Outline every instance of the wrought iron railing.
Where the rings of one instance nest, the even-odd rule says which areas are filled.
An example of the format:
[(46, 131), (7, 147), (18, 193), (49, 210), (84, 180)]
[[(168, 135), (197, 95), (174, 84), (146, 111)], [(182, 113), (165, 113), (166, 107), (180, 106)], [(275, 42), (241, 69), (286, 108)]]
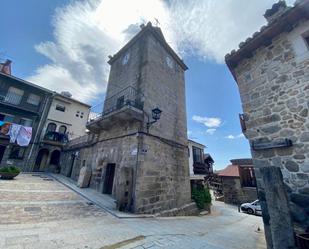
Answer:
[(93, 121), (101, 117), (121, 109), (126, 106), (131, 106), (141, 110), (143, 109), (142, 94), (137, 91), (134, 87), (130, 86), (129, 86), (112, 96), (107, 99), (105, 99), (104, 104), (102, 103), (95, 106), (94, 106), (90, 109), (89, 122)]
[(49, 132), (46, 133), (44, 137), (44, 140), (49, 141), (57, 142), (62, 143), (66, 143), (70, 140), (68, 140), (68, 136), (67, 135), (62, 133), (49, 131)]

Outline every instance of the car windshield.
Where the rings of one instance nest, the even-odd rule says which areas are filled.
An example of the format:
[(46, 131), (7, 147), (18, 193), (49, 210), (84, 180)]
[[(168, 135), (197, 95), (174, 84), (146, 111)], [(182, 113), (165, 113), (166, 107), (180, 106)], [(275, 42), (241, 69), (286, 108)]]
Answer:
[(260, 205), (260, 204), (259, 200), (255, 200), (257, 201), (252, 202), (252, 205)]

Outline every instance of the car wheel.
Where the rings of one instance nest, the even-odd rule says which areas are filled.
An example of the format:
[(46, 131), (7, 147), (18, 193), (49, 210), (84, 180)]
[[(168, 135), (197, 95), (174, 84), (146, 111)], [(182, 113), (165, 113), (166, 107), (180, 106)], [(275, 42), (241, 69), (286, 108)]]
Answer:
[(253, 209), (249, 208), (247, 210), (248, 215), (249, 214), (254, 214), (254, 213)]

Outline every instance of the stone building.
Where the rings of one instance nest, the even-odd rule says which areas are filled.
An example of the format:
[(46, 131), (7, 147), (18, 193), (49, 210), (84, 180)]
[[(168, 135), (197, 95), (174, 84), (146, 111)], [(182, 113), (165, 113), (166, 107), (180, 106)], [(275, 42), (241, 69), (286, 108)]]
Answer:
[(32, 138), (29, 145), (24, 147), (20, 146), (15, 143), (9, 143), (9, 136), (0, 133), (0, 166), (14, 166), (18, 167), (24, 171), (31, 171), (37, 154), (38, 152), (40, 136), (47, 113), (51, 102), (52, 92), (46, 89), (11, 75), (11, 66), (9, 61), (5, 63), (0, 63), (0, 121), (14, 123), (26, 126), (32, 127)]
[(224, 202), (230, 204), (238, 205), (247, 202), (251, 202), (257, 200), (257, 188), (255, 175), (253, 165), (252, 159), (235, 159), (230, 161), (233, 164), (228, 165), (225, 169), (221, 170), (216, 174), (220, 183), (219, 190), (221, 190), (224, 197)]
[(89, 135), (70, 142), (62, 159), (61, 173), (76, 180), (78, 179), (80, 170), (83, 166), (91, 168), (92, 174), (89, 186), (96, 189), (101, 193), (110, 194), (115, 198), (119, 209), (139, 213), (153, 213), (180, 207), (191, 202), (190, 195), (188, 160), (184, 73), (187, 67), (179, 57), (166, 42), (160, 29), (149, 24), (141, 26), (141, 31), (128, 42), (120, 51), (110, 58), (109, 63), (111, 67), (103, 110), (96, 117), (92, 117), (86, 127), (91, 131)]
[(264, 15), (268, 23), (258, 32), (254, 33), (253, 37), (240, 44), (238, 50), (232, 52), (226, 56), (226, 62), (238, 85), (244, 114), (240, 116), (242, 128), (246, 137), (250, 142), (259, 191), (259, 196), (263, 212), (263, 217), (268, 248), (294, 248), (294, 239), (293, 232), (301, 233), (309, 230), (309, 181), (309, 121), (308, 117), (309, 97), (309, 0), (298, 0), (293, 7), (287, 7), (285, 1), (280, 1), (272, 6)]

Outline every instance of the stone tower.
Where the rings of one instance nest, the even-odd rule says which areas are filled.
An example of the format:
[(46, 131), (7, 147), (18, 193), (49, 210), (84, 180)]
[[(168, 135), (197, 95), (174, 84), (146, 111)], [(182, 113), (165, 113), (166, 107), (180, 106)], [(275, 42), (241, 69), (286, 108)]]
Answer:
[[(111, 67), (103, 112), (86, 126), (96, 137), (89, 146), (79, 149), (80, 165), (75, 167), (87, 165), (92, 167), (93, 175), (90, 185), (101, 192), (111, 194), (117, 201), (119, 209), (131, 211), (137, 213), (153, 213), (180, 207), (191, 202), (190, 191), (188, 161), (187, 138), (184, 71), (188, 68), (166, 42), (160, 29), (149, 24), (141, 26), (141, 31), (126, 44), (120, 51), (110, 58), (109, 63)], [(152, 111), (158, 107), (162, 112), (160, 119), (153, 124)]]
[(309, 231), (309, 141), (309, 120), (308, 116), (309, 96), (309, 0), (300, 0), (295, 2), (294, 7), (288, 7), (284, 1), (279, 1), (266, 11), (265, 16), (269, 24), (263, 27), (250, 38), (239, 45), (239, 49), (230, 53), (226, 57), (226, 62), (238, 85), (244, 113), (241, 117), (241, 122), (244, 134), (250, 142), (252, 155), (259, 189), (259, 197), (262, 208), (266, 239), (268, 248), (280, 249), (289, 248), (294, 248), (294, 232), (297, 234)]

